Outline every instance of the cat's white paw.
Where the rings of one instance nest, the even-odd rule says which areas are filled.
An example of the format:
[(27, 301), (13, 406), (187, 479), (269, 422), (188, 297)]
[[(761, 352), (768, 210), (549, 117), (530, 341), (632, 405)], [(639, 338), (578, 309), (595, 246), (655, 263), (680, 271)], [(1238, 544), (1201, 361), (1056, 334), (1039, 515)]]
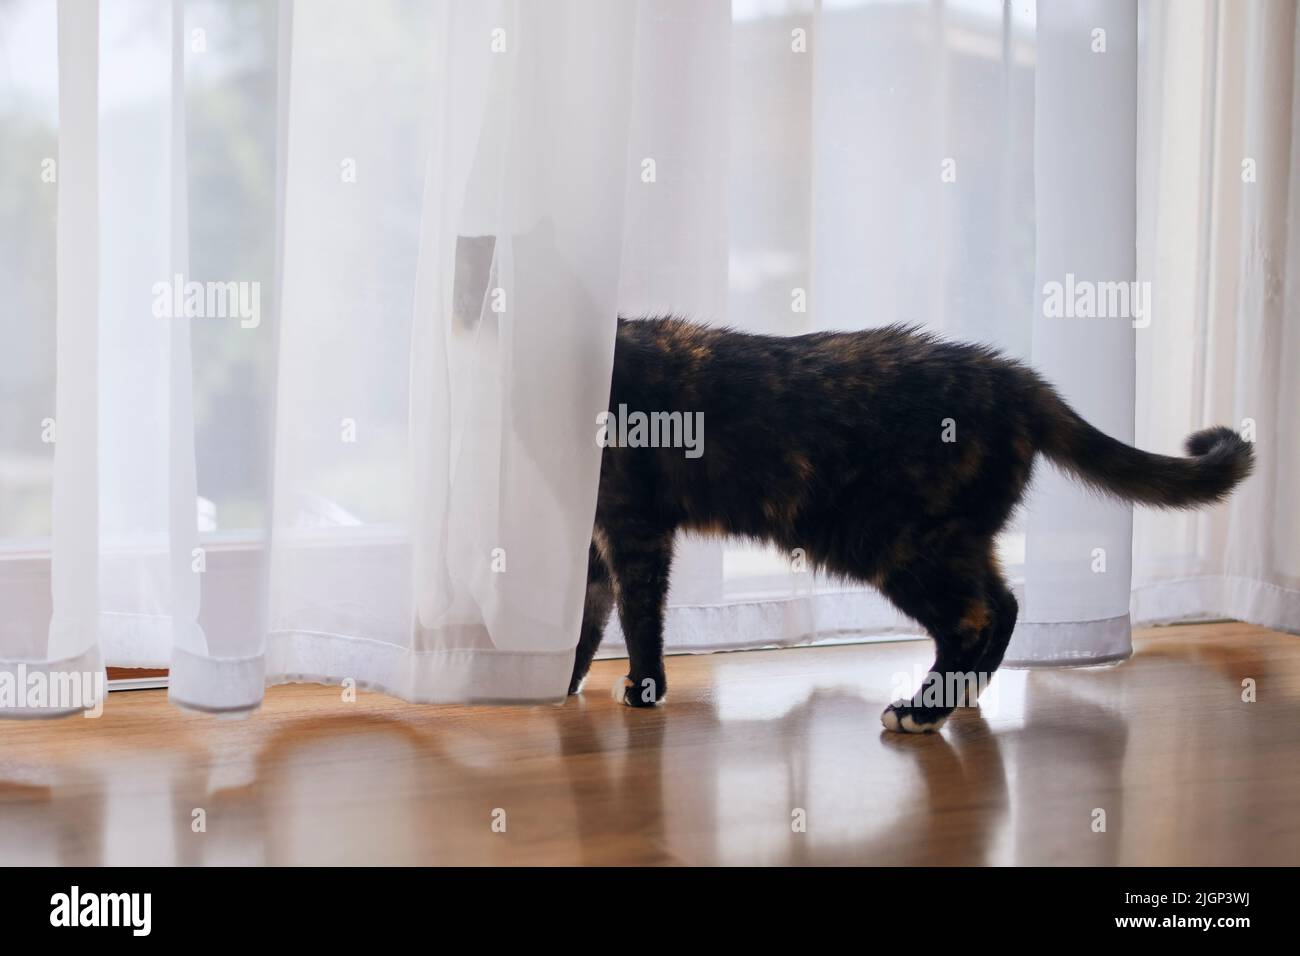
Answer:
[(667, 699), (667, 691), (658, 692), (657, 687), (664, 686), (649, 678), (643, 679), (639, 688), (627, 675), (616, 681), (612, 689), (611, 696), (616, 700), (621, 702), (630, 707), (651, 707), (664, 703)]
[(910, 733), (923, 733), (936, 732), (942, 728), (946, 722), (947, 716), (939, 717), (932, 721), (923, 723), (915, 720), (911, 714), (904, 714), (901, 723), (903, 731)]
[(935, 715), (931, 720), (919, 720), (910, 708), (900, 708), (895, 705), (890, 705), (881, 715), (882, 726), (888, 731), (904, 733), (917, 734), (937, 732), (943, 727), (947, 719), (947, 715)]

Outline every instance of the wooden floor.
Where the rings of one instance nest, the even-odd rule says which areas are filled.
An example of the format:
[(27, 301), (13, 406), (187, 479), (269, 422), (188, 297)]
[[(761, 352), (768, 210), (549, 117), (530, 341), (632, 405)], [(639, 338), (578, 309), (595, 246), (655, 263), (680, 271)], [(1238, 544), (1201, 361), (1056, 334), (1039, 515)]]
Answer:
[[(1109, 668), (1001, 672), (979, 710), (959, 713), (937, 737), (884, 734), (877, 718), (902, 676), (929, 666), (929, 645), (913, 642), (672, 658), (669, 703), (650, 711), (625, 709), (608, 698), (623, 661), (599, 662), (583, 696), (558, 706), (477, 708), (409, 705), (374, 693), (345, 704), (337, 687), (273, 687), (261, 712), (240, 720), (191, 715), (170, 707), (162, 690), (114, 693), (99, 720), (0, 721), (0, 864), (1300, 864), (1300, 637), (1228, 623), (1140, 632), (1132, 660)], [(1245, 679), (1255, 681), (1257, 703), (1242, 702)], [(193, 832), (198, 809), (207, 832)], [(1105, 832), (1093, 831), (1104, 810)]]

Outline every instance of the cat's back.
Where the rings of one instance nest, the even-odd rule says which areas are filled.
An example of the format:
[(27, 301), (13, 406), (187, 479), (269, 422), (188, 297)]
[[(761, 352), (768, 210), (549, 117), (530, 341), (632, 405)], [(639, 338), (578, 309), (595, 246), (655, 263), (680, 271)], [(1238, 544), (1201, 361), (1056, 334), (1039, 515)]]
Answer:
[(706, 403), (804, 396), (837, 404), (837, 395), (860, 400), (868, 394), (886, 403), (907, 402), (936, 392), (951, 393), (983, 383), (1012, 384), (1028, 370), (987, 347), (947, 341), (911, 327), (898, 325), (850, 332), (819, 332), (790, 336), (763, 335), (704, 325), (672, 316), (619, 320), (613, 381), (613, 399), (659, 407), (690, 407)]

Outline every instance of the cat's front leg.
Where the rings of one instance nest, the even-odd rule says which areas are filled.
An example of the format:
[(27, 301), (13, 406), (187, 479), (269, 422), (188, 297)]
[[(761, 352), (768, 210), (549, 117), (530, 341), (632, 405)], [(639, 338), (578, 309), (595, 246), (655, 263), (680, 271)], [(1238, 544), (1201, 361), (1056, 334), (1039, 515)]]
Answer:
[(626, 679), (614, 687), (614, 696), (629, 706), (646, 707), (662, 702), (666, 698), (667, 684), (663, 658), (663, 624), (673, 548), (673, 531), (630, 522), (609, 526), (602, 541), (603, 553), (612, 574), (620, 621), (629, 653), (629, 669)]

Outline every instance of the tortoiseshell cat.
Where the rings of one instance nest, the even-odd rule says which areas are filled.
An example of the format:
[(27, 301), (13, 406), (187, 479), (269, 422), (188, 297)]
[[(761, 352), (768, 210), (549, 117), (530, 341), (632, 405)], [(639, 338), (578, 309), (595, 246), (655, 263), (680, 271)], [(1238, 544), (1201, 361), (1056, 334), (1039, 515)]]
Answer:
[(872, 585), (928, 631), (937, 646), (937, 659), (921, 690), (909, 701), (895, 702), (881, 716), (887, 730), (935, 731), (963, 699), (925, 691), (962, 685), (961, 675), (982, 674), (982, 685), (1001, 662), (1019, 610), (995, 559), (993, 542), (1022, 496), (1038, 453), (1093, 488), (1127, 501), (1176, 509), (1222, 500), (1252, 469), (1252, 447), (1228, 427), (1195, 432), (1186, 441), (1187, 459), (1142, 452), (1109, 437), (1084, 421), (1032, 370), (984, 346), (951, 343), (903, 327), (773, 338), (696, 325), (676, 317), (619, 321), (610, 399), (612, 413), (703, 413), (703, 454), (678, 447), (604, 447), (585, 607), (570, 693), (578, 693), (615, 602), (630, 656), (624, 703), (651, 706), (666, 695), (662, 628), (675, 534), (680, 528), (770, 541), (789, 553), (799, 547), (820, 570)]

